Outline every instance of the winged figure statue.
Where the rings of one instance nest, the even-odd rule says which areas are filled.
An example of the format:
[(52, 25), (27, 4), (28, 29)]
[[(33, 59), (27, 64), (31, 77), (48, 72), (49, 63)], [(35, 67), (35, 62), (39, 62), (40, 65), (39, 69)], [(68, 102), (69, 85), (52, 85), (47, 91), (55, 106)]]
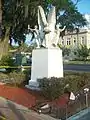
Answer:
[(52, 46), (52, 42), (54, 37), (55, 32), (56, 18), (55, 7), (53, 6), (50, 10), (47, 16), (47, 19), (46, 16), (42, 7), (40, 6), (38, 6), (38, 23), (39, 27), (40, 35), (42, 39), (42, 45), (43, 45), (47, 48), (51, 47)]
[(53, 43), (56, 47), (59, 40), (60, 32), (61, 32), (65, 29), (65, 25), (63, 29), (59, 29), (59, 27), (60, 26), (56, 25), (56, 14), (55, 7), (53, 6), (51, 7), (48, 14), (47, 13), (47, 17), (46, 15), (43, 8), (40, 6), (38, 6), (38, 25), (39, 29), (38, 30), (35, 26), (35, 29), (31, 29), (29, 26), (29, 28), (33, 33), (34, 31), (34, 37), (36, 41), (38, 49), (39, 47), (40, 49), (40, 44), (44, 46), (45, 48), (49, 48), (53, 47)]

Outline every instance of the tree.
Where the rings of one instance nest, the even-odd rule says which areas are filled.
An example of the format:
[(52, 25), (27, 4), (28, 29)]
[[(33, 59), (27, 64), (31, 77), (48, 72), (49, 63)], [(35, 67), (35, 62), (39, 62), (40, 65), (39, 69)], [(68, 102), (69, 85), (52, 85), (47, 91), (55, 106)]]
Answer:
[[(35, 24), (37, 24), (37, 7), (35, 6), (41, 5), (46, 9), (49, 3), (50, 4), (55, 5), (56, 7), (57, 15), (58, 17), (57, 22), (61, 23), (62, 26), (66, 25), (68, 30), (69, 29), (70, 29), (76, 25), (82, 26), (86, 25), (86, 21), (83, 17), (78, 11), (75, 5), (75, 3), (74, 3), (70, 0), (45, 0), (47, 1), (41, 0), (23, 0), (17, 1), (19, 0), (12, 0), (14, 1), (10, 0), (5, 0), (4, 5), (4, 10), (3, 8), (4, 13), (3, 11), (5, 18), (4, 16), (5, 22), (6, 23), (8, 22), (10, 25), (12, 22), (11, 29), (10, 38), (12, 38), (12, 37), (17, 41), (18, 41), (20, 45), (22, 43), (19, 41), (25, 41), (25, 37), (24, 33), (27, 33), (27, 27), (29, 23), (31, 27), (34, 27)], [(62, 15), (60, 15), (60, 11), (64, 11), (64, 14)], [(13, 40), (11, 39), (10, 39), (11, 41)]]
[[(62, 26), (66, 25), (68, 30), (72, 30), (77, 27), (79, 26), (83, 26), (86, 25), (86, 21), (83, 17), (83, 15), (79, 13), (77, 9), (76, 4), (73, 3), (72, 0), (63, 0), (65, 1), (61, 0), (60, 0), (60, 4), (58, 4), (57, 8), (58, 6), (58, 10), (64, 11), (64, 12), (61, 16), (60, 14), (57, 21), (61, 23), (61, 25), (64, 25)], [(61, 12), (57, 13), (58, 14)], [(59, 2), (59, 0), (57, 1)]]
[[(25, 34), (27, 34), (27, 27), (29, 23), (31, 27), (34, 27), (37, 22), (37, 7), (35, 6), (41, 5), (46, 11), (47, 9), (48, 4), (51, 4), (56, 6), (57, 16), (58, 16), (57, 23), (61, 23), (62, 26), (61, 27), (65, 25), (67, 26), (67, 29), (71, 29), (72, 28), (76, 25), (82, 26), (86, 25), (86, 22), (82, 15), (79, 13), (74, 3), (70, 0), (46, 0), (48, 1), (40, 0), (6, 0), (2, 1), (0, 0), (0, 22), (1, 26), (0, 29), (1, 33), (0, 52), (0, 59), (4, 53), (4, 56), (7, 53), (8, 49), (8, 42), (10, 39), (10, 45), (12, 44), (12, 40), (14, 39), (16, 43), (17, 41), (20, 46), (22, 42), (25, 42), (25, 38), (26, 40)], [(64, 11), (63, 15), (60, 15), (60, 11)]]
[(81, 45), (81, 47), (77, 49), (77, 54), (80, 59), (86, 61), (88, 56), (89, 56), (90, 50), (90, 49), (88, 49), (86, 45)]
[(62, 49), (62, 53), (64, 57), (65, 55), (68, 56), (69, 56), (69, 55), (71, 51), (69, 48), (67, 48), (63, 47)]

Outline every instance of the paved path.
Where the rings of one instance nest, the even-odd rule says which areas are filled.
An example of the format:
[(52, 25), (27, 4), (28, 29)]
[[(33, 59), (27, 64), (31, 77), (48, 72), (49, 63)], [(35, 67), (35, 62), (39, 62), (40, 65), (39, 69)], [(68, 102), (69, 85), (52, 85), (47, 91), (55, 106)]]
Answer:
[(17, 104), (8, 100), (4, 99), (5, 98), (0, 97), (0, 112), (4, 115), (5, 115), (8, 120), (57, 120), (47, 115), (41, 114), (39, 114), (31, 110), (29, 110), (25, 107)]

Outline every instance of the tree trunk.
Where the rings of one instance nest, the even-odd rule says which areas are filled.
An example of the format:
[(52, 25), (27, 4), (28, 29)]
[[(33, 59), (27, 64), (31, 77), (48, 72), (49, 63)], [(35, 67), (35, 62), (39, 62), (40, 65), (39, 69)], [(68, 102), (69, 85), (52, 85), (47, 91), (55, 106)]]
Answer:
[(0, 24), (2, 24), (2, 2), (1, 1), (3, 0), (0, 0)]
[(2, 36), (2, 0), (0, 0), (0, 39)]
[(28, 16), (28, 12), (29, 0), (23, 0), (25, 9), (25, 18), (29, 17)]
[(0, 61), (2, 57), (3, 56), (8, 54), (9, 45), (8, 40), (9, 42), (9, 37), (10, 27), (8, 27), (7, 29), (6, 27), (6, 32), (4, 37), (3, 40), (0, 40)]

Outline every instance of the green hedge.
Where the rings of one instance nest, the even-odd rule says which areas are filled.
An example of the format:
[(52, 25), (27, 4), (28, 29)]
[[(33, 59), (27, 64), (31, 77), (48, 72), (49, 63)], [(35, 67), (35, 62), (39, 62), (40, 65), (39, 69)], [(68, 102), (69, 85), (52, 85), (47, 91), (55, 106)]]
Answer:
[(18, 72), (14, 71), (7, 74), (5, 73), (0, 73), (0, 82), (10, 85), (15, 86), (19, 86), (23, 85), (24, 81), (26, 81), (26, 74), (22, 73), (24, 72)]
[[(83, 87), (88, 84), (90, 84), (90, 73), (78, 72), (65, 72), (64, 74), (64, 78), (57, 78), (53, 77), (49, 79), (45, 78), (41, 79), (38, 80), (40, 85), (40, 87), (44, 96), (49, 99), (51, 100), (57, 98), (62, 94), (67, 91), (68, 92), (73, 91), (71, 92), (75, 92), (74, 93), (78, 91)], [(68, 86), (68, 87), (65, 86), (69, 85)]]

